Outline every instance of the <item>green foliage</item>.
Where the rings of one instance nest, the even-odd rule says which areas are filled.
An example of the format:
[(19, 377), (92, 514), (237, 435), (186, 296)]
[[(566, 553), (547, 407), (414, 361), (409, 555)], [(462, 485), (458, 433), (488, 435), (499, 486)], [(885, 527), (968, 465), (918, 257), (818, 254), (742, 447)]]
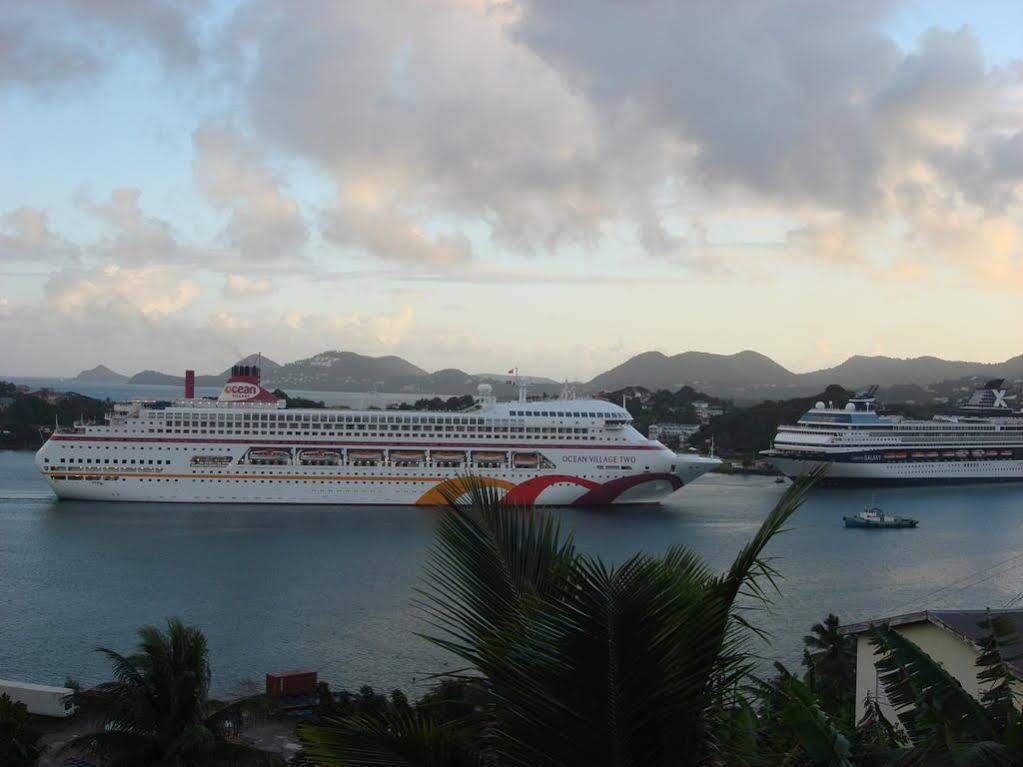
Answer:
[(238, 732), (244, 720), (259, 704), (255, 699), (245, 699), (217, 708), (208, 699), (210, 672), (206, 639), (198, 629), (186, 626), (178, 619), (169, 619), (165, 631), (150, 625), (139, 629), (140, 642), (137, 654), (126, 656), (106, 648), (97, 649), (110, 661), (115, 679), (94, 689), (102, 729), (73, 739), (62, 748), (63, 752), (84, 752), (110, 765), (160, 765), (164, 767), (204, 767), (208, 765), (277, 765), (281, 760), (269, 754), (228, 739)]
[(110, 400), (99, 400), (74, 393), (62, 394), (56, 403), (50, 403), (40, 394), (20, 392), (15, 384), (0, 381), (0, 397), (11, 397), (14, 401), (0, 412), (0, 427), (12, 433), (0, 445), (7, 447), (28, 447), (41, 445), (43, 439), (39, 428), (50, 429), (57, 423), (61, 426), (71, 426), (77, 420), (82, 418), (93, 421), (100, 421), (114, 407)]
[(432, 629), (426, 639), (458, 656), (467, 666), (460, 678), (478, 702), (466, 717), (439, 723), (424, 704), (413, 716), (351, 719), (302, 727), (300, 735), (313, 762), (325, 765), (416, 764), (587, 765), (728, 764), (737, 723), (733, 705), (737, 684), (749, 675), (753, 660), (745, 646), (753, 630), (736, 600), (765, 601), (777, 575), (762, 553), (817, 480), (816, 476), (794, 483), (725, 574), (715, 575), (693, 552), (674, 546), (661, 557), (638, 555), (615, 567), (577, 552), (569, 536), (563, 535), (553, 516), (503, 505), (497, 492), (471, 481), (465, 496), (448, 498), (449, 507), (441, 519), (418, 601)]
[(823, 710), (814, 692), (780, 664), (774, 664), (779, 676), (774, 682), (759, 684), (760, 714), (760, 744), (758, 748), (761, 763), (782, 763), (792, 765), (828, 765), (832, 767), (852, 767), (850, 741), (838, 722)]
[(473, 395), (454, 396), (444, 399), (440, 397), (422, 398), (411, 404), (407, 403), (401, 403), (388, 406), (388, 410), (444, 411), (458, 411), (467, 409), (473, 406), (475, 401)]
[(1014, 724), (1019, 718), (1019, 702), (1013, 686), (1017, 679), (1012, 667), (1013, 662), (1023, 657), (1017, 651), (1018, 640), (1013, 624), (1003, 616), (993, 617), (989, 609), (986, 618), (978, 625), (989, 631), (982, 644), (976, 663), (978, 669), (977, 678), (982, 688), (981, 701), (1000, 730), (1004, 730)]
[(348, 765), (371, 765), (378, 767), (482, 767), (488, 763), (474, 740), (452, 724), (444, 724), (410, 710), (403, 713), (390, 713), (375, 717), (363, 715), (328, 720), (318, 725), (300, 727), (300, 735), (304, 748), (302, 758), (304, 762), (325, 767), (344, 767)]
[(816, 623), (811, 629), (811, 633), (802, 637), (805, 648), (803, 662), (806, 669), (804, 681), (819, 699), (823, 709), (831, 715), (851, 722), (855, 707), (855, 670), (856, 658), (855, 641), (853, 637), (841, 635), (838, 630), (840, 622), (837, 616), (829, 614), (823, 623)]
[(795, 422), (818, 401), (833, 402), (837, 405), (845, 402), (853, 394), (839, 386), (832, 385), (816, 396), (777, 401), (766, 401), (749, 407), (732, 409), (713, 419), (689, 440), (694, 444), (700, 444), (712, 438), (719, 453), (725, 454), (755, 456), (759, 451), (769, 448), (780, 424)]
[(319, 409), (325, 408), (325, 402), (299, 397), (293, 397), (283, 390), (278, 388), (273, 391), (273, 395), (279, 399), (285, 400), (288, 408)]
[(728, 402), (696, 390), (688, 386), (684, 386), (677, 391), (661, 390), (651, 391), (643, 387), (629, 387), (609, 392), (602, 392), (600, 396), (617, 404), (626, 403), (626, 408), (634, 419), (633, 425), (642, 433), (646, 434), (651, 424), (661, 422), (697, 424), (698, 418), (692, 403), (702, 401), (712, 406), (726, 408), (730, 406)]
[(32, 726), (30, 716), (24, 703), (12, 701), (6, 694), (0, 694), (0, 765), (7, 767), (27, 767), (35, 763), (40, 753), (39, 740), (41, 736)]

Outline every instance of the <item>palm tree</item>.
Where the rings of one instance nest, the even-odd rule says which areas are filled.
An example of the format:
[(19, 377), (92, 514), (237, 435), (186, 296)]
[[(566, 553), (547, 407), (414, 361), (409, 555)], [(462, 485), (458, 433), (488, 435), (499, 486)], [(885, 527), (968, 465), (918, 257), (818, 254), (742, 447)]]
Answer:
[(852, 717), (855, 700), (855, 667), (856, 661), (855, 640), (851, 637), (840, 634), (838, 630), (840, 623), (839, 618), (833, 614), (829, 614), (823, 623), (817, 623), (812, 626), (811, 633), (802, 637), (805, 648), (803, 662), (807, 670), (804, 681), (819, 698), (823, 709), (835, 716)]
[(457, 656), (466, 666), (461, 679), (479, 689), (478, 715), (440, 724), (422, 711), (378, 720), (335, 720), (299, 728), (307, 758), (319, 765), (642, 765), (734, 764), (731, 735), (740, 682), (747, 679), (754, 663), (746, 644), (757, 631), (737, 601), (753, 606), (766, 600), (778, 574), (762, 554), (820, 476), (820, 471), (793, 484), (724, 574), (715, 574), (695, 553), (675, 545), (659, 558), (641, 553), (614, 567), (578, 552), (550, 515), (505, 506), (496, 492), (470, 479), (466, 495), (449, 498), (426, 569), (426, 585), (417, 595), (430, 627), (425, 639)]
[(208, 698), (210, 672), (207, 643), (201, 631), (184, 625), (179, 619), (168, 619), (166, 632), (150, 625), (139, 629), (139, 652), (129, 657), (107, 648), (97, 648), (110, 660), (116, 680), (98, 686), (96, 708), (101, 715), (102, 729), (73, 739), (61, 750), (91, 754), (109, 767), (202, 767), (206, 765), (280, 765), (281, 759), (231, 739), (240, 727), (245, 712), (253, 706), (253, 699), (245, 699), (217, 709)]

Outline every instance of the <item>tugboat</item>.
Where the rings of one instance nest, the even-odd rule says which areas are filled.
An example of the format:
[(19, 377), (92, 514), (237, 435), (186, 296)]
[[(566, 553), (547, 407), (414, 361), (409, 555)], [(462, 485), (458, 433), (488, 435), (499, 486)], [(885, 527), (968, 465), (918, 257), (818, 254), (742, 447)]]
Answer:
[(915, 528), (918, 524), (917, 520), (909, 518), (886, 515), (878, 507), (870, 507), (855, 516), (848, 516), (842, 517), (846, 528)]

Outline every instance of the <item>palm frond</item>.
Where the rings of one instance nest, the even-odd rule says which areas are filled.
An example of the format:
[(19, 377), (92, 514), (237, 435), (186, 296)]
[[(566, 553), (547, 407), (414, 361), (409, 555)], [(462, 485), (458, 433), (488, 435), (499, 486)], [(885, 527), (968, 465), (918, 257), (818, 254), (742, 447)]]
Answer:
[(822, 465), (807, 474), (796, 479), (772, 509), (753, 538), (742, 548), (727, 573), (721, 580), (721, 595), (730, 604), (744, 587), (753, 589), (754, 596), (764, 594), (762, 581), (766, 580), (774, 587), (776, 573), (762, 557), (763, 551), (772, 538), (782, 531), (785, 524), (804, 502), (806, 497), (827, 471), (827, 465)]
[(559, 527), (551, 516), (528, 509), (504, 505), (497, 491), (468, 476), (457, 491), (450, 491), (449, 506), (443, 512), (426, 568), (427, 587), (416, 590), (416, 605), (425, 613), (429, 624), (442, 633), (425, 637), (430, 641), (449, 650), (478, 668), (486, 665), (488, 656), (497, 662), (498, 644), (504, 635), (522, 622), (531, 605), (561, 587), (576, 555), (570, 536), (562, 536)]
[(884, 688), (888, 698), (915, 745), (925, 745), (928, 740), (964, 739), (974, 742), (995, 740), (997, 736), (994, 725), (983, 706), (965, 691), (959, 681), (909, 639), (887, 626), (875, 626), (870, 633), (871, 644), (882, 656), (876, 663), (879, 680)]
[(57, 755), (86, 754), (104, 761), (113, 761), (119, 758), (133, 759), (140, 763), (146, 763), (146, 759), (152, 758), (156, 751), (152, 738), (137, 733), (113, 730), (89, 733), (75, 737), (61, 745), (57, 752)]
[(833, 721), (821, 708), (812, 692), (799, 680), (779, 664), (775, 664), (780, 675), (776, 687), (780, 705), (777, 711), (777, 726), (785, 727), (813, 764), (823, 764), (832, 767), (852, 767), (849, 741)]
[(431, 719), (411, 712), (377, 717), (356, 716), (329, 720), (321, 724), (302, 724), (297, 731), (306, 757), (320, 767), (483, 767), (486, 763), (483, 753), (457, 728), (448, 724), (438, 724)]
[(273, 707), (265, 695), (257, 694), (252, 696), (237, 699), (223, 705), (217, 706), (213, 711), (208, 713), (203, 724), (219, 736), (236, 735), (246, 723), (268, 721), (273, 715)]
[(975, 664), (978, 669), (977, 679), (982, 690), (981, 701), (1002, 732), (1020, 715), (1015, 687), (1017, 678), (1013, 663), (1023, 657), (1017, 650), (1018, 639), (1013, 623), (1004, 616), (993, 616), (988, 608), (985, 618), (978, 626), (988, 630), (988, 634), (980, 641), (981, 647)]

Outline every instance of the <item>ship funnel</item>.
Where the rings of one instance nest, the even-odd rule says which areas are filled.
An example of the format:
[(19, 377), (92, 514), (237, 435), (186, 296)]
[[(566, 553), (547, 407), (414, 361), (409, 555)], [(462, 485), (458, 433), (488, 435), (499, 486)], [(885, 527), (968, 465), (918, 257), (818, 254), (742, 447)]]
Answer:
[(194, 370), (185, 370), (184, 391), (184, 397), (188, 400), (194, 399), (195, 395), (195, 374)]

